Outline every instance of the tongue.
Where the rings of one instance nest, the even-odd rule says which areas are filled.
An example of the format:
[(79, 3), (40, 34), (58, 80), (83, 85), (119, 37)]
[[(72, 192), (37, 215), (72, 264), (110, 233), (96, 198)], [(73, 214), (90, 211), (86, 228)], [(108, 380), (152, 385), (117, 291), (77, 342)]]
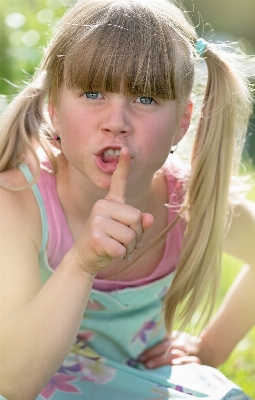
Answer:
[(104, 162), (107, 163), (118, 163), (119, 159), (119, 156), (111, 156), (103, 154), (103, 158), (102, 156)]

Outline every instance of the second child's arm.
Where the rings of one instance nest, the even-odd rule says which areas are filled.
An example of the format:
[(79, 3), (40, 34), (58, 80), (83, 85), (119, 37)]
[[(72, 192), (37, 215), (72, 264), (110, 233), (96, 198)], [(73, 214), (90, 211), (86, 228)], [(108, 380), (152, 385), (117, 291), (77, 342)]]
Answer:
[(165, 364), (184, 364), (194, 362), (205, 364), (216, 367), (224, 362), (238, 343), (255, 324), (255, 203), (245, 200), (241, 204), (236, 207), (235, 212), (230, 229), (225, 239), (224, 250), (244, 262), (245, 264), (232, 285), (218, 311), (211, 321), (198, 338), (191, 336), (186, 333), (174, 332), (169, 340), (169, 338), (143, 353), (139, 358), (148, 368), (155, 368)]
[(95, 204), (88, 221), (76, 243), (65, 256), (56, 270), (44, 285), (41, 285), (38, 264), (38, 251), (40, 247), (40, 216), (31, 190), (15, 193), (1, 190), (0, 205), (1, 209), (0, 238), (1, 249), (0, 258), (0, 291), (1, 295), (0, 314), (1, 319), (0, 330), (0, 394), (10, 400), (34, 400), (64, 361), (75, 339), (90, 293), (93, 281), (97, 271), (108, 266), (112, 259), (122, 257), (131, 252), (137, 243), (142, 240), (143, 233), (153, 222), (153, 216), (142, 213), (125, 203), (125, 196), (129, 171), (130, 157), (128, 150), (124, 148), (120, 161), (112, 178), (112, 182), (107, 197)]
[(225, 251), (246, 263), (238, 275), (228, 292), (217, 314), (206, 329), (201, 333), (202, 345), (210, 350), (211, 358), (210, 365), (217, 366), (223, 363), (228, 357), (233, 349), (237, 344), (252, 327), (255, 323), (255, 203), (246, 200), (236, 207), (231, 227), (225, 240), (224, 247)]
[(200, 354), (198, 355), (203, 363), (216, 367), (225, 362), (236, 345), (255, 324), (255, 268), (246, 265), (242, 269), (229, 290), (219, 310), (208, 326), (202, 333), (200, 337), (202, 341), (200, 344)]

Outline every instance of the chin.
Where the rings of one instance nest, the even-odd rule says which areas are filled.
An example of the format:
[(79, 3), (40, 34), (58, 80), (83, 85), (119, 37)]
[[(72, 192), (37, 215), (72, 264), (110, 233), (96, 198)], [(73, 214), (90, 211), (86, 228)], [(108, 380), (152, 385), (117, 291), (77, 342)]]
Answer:
[(91, 181), (96, 187), (100, 189), (105, 191), (109, 191), (111, 183), (111, 177), (106, 177), (108, 178), (99, 179)]

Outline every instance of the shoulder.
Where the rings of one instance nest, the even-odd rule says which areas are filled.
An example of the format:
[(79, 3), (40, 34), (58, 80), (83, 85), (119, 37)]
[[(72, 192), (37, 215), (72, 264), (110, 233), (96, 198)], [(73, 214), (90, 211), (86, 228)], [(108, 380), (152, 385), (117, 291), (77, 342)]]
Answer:
[(255, 202), (245, 199), (240, 199), (238, 204), (234, 205), (233, 214), (229, 228), (226, 236), (224, 242), (224, 250), (229, 253), (241, 260), (245, 263), (255, 266)]
[(189, 166), (181, 161), (177, 156), (167, 160), (167, 162), (163, 166), (161, 170), (164, 177), (165, 185), (167, 193), (167, 197), (165, 202), (169, 204), (173, 207), (177, 206), (177, 210), (183, 202), (186, 191), (187, 185), (189, 178), (190, 173)]
[[(19, 234), (28, 235), (31, 239), (38, 249), (40, 249), (41, 233), (41, 221), (39, 209), (34, 195), (31, 188), (20, 190), (18, 189), (26, 186), (27, 182), (20, 170), (18, 168), (6, 171), (0, 173), (0, 207), (1, 231), (13, 231), (13, 237), (19, 229)], [(1, 236), (1, 242), (3, 239)]]
[(169, 177), (170, 179), (177, 180), (181, 182), (186, 182), (190, 175), (190, 165), (187, 163), (182, 161), (177, 155), (172, 155), (171, 153), (171, 159), (169, 156), (168, 158), (163, 166), (163, 168), (165, 175)]

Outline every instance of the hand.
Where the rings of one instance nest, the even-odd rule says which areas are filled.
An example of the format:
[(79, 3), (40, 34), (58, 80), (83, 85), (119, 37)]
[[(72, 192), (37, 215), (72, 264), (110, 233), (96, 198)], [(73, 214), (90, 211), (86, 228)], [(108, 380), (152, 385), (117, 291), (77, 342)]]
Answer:
[(154, 219), (150, 214), (142, 213), (138, 210), (126, 204), (126, 194), (131, 158), (128, 148), (122, 148), (118, 164), (112, 176), (109, 192), (105, 198), (96, 202), (84, 229), (73, 247), (74, 255), (78, 264), (83, 270), (92, 275), (96, 275), (98, 271), (105, 269), (114, 257), (116, 259), (121, 258), (130, 259), (132, 255), (133, 250), (140, 247), (144, 233), (153, 223)]
[(200, 351), (201, 339), (190, 335), (184, 332), (183, 333), (174, 331), (170, 338), (165, 338), (162, 342), (147, 350), (139, 356), (139, 361), (143, 362), (147, 368), (151, 369), (159, 367), (165, 365), (181, 365), (191, 363), (196, 363), (201, 364), (202, 362), (199, 357)]

